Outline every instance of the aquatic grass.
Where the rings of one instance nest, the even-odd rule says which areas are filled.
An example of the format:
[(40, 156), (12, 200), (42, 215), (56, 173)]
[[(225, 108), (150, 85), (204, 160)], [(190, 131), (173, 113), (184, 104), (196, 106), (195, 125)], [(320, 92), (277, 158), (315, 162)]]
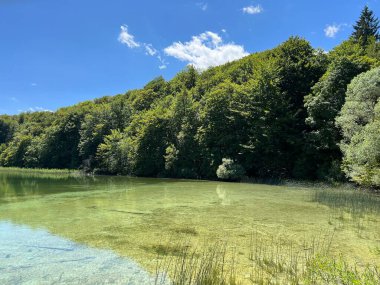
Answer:
[(313, 201), (317, 202), (330, 207), (335, 210), (341, 210), (345, 211), (349, 213), (354, 217), (360, 217), (366, 214), (380, 214), (380, 196), (374, 193), (368, 191), (360, 190), (329, 189), (324, 190), (316, 190), (314, 193)]
[(368, 265), (361, 269), (356, 266), (352, 266), (341, 257), (337, 258), (333, 258), (325, 255), (318, 255), (310, 260), (306, 268), (304, 279), (306, 284), (337, 284), (354, 285), (358, 284), (372, 285), (376, 285), (380, 284), (380, 268), (374, 265)]
[(0, 172), (11, 176), (13, 175), (19, 177), (17, 178), (23, 177), (27, 178), (52, 179), (62, 179), (72, 177), (79, 177), (83, 176), (83, 173), (78, 170), (68, 169), (52, 169), (32, 168), (28, 168), (6, 167), (0, 167)]
[(344, 260), (343, 256), (336, 257), (331, 254), (331, 248), (333, 244), (334, 233), (317, 236), (308, 241), (304, 240), (300, 245), (281, 239), (273, 239), (269, 242), (262, 239), (256, 239), (252, 246), (250, 258), (253, 261), (251, 277), (252, 284), (268, 285), (273, 284), (289, 284), (293, 285), (300, 284), (338, 284), (353, 285), (357, 284), (376, 285), (380, 284), (380, 272), (379, 267), (374, 264), (361, 266), (353, 265)]
[(155, 285), (167, 284), (176, 285), (234, 285), (241, 284), (237, 282), (233, 256), (227, 263), (227, 249), (226, 244), (221, 243), (217, 243), (212, 246), (207, 247), (203, 247), (203, 250), (192, 249), (190, 246), (178, 246), (181, 250), (180, 254), (176, 256), (163, 255), (159, 254), (157, 258)]
[(155, 245), (150, 248), (154, 251), (154, 252), (160, 256), (181, 256), (183, 253), (187, 248), (186, 246), (178, 244), (168, 244), (164, 245), (162, 244), (158, 244), (160, 245)]
[(248, 278), (238, 278), (236, 272), (236, 265), (234, 247), (228, 247), (226, 243), (217, 243), (207, 248), (203, 247), (199, 250), (190, 248), (190, 246), (181, 246), (180, 255), (173, 256), (165, 255), (159, 255), (157, 261), (155, 285), (167, 284), (176, 285), (219, 285), (252, 284), (262, 285), (285, 284), (293, 285), (304, 284), (316, 285), (321, 284), (337, 284), (354, 285), (358, 284), (375, 285), (380, 284), (380, 269), (375, 265), (353, 266), (344, 260), (342, 256), (335, 258), (330, 252), (333, 243), (334, 233), (317, 236), (309, 240), (304, 240), (300, 243), (293, 242), (284, 237), (276, 238), (272, 236), (268, 239), (253, 232), (251, 239), (249, 258), (251, 272)]
[(297, 284), (304, 279), (310, 261), (318, 255), (325, 255), (329, 252), (333, 238), (333, 234), (314, 237), (310, 240), (304, 240), (299, 244), (282, 237), (276, 238), (272, 236), (269, 240), (261, 237), (256, 233), (252, 235), (250, 249), (249, 259), (252, 261), (251, 266), (251, 274), (250, 279), (253, 284)]
[(181, 228), (177, 228), (173, 230), (175, 233), (179, 234), (183, 234), (187, 235), (196, 236), (198, 235), (198, 233), (196, 229), (191, 227), (185, 227)]

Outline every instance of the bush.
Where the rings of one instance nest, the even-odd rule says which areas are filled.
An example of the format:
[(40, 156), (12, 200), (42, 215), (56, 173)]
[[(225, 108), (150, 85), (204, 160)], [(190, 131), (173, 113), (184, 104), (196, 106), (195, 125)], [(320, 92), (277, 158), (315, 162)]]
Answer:
[(354, 78), (347, 89), (346, 101), (341, 111), (340, 115), (336, 120), (338, 126), (342, 129), (343, 139), (340, 145), (343, 155), (343, 169), (348, 178), (361, 185), (373, 187), (380, 187), (380, 106), (380, 68), (375, 68)]
[(218, 178), (222, 180), (233, 181), (238, 181), (242, 179), (245, 174), (245, 170), (244, 169), (241, 165), (236, 163), (231, 159), (223, 158), (222, 160), (222, 164), (220, 165), (219, 166), (216, 172)]

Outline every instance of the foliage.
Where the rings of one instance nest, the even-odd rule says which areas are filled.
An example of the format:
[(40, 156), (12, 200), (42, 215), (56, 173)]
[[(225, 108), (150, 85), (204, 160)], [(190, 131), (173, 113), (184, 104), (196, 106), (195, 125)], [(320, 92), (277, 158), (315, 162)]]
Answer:
[(369, 38), (374, 36), (375, 40), (380, 40), (380, 35), (378, 31), (379, 29), (379, 21), (374, 15), (373, 11), (370, 10), (367, 5), (366, 5), (362, 11), (359, 19), (354, 26), (354, 33), (353, 31), (352, 36), (361, 46), (366, 47), (369, 42)]
[(334, 170), (336, 162), (341, 161), (341, 153), (338, 144), (341, 139), (340, 131), (335, 125), (335, 118), (339, 113), (344, 103), (347, 86), (355, 76), (365, 71), (369, 70), (371, 66), (365, 57), (352, 58), (342, 57), (334, 60), (330, 65), (328, 70), (318, 83), (313, 86), (311, 94), (305, 97), (305, 105), (308, 115), (306, 119), (306, 123), (310, 128), (305, 137), (306, 141), (305, 155), (309, 163), (309, 168), (303, 167), (304, 176), (309, 177), (314, 174), (316, 178), (330, 177), (337, 179), (340, 175)]
[(239, 164), (236, 163), (231, 159), (222, 158), (222, 164), (220, 165), (219, 166), (216, 172), (218, 178), (223, 180), (232, 181), (236, 181), (241, 180), (245, 173), (245, 171), (243, 167)]
[[(365, 46), (354, 35), (328, 53), (313, 48), (307, 40), (297, 37), (292, 37), (274, 49), (250, 55), (242, 59), (199, 72), (191, 65), (168, 81), (159, 76), (140, 89), (113, 96), (108, 96), (85, 102), (53, 112), (24, 113), (13, 116), (0, 116), (0, 166), (13, 166), (35, 168), (80, 168), (87, 172), (189, 178), (216, 178), (217, 169), (227, 157), (245, 170), (247, 176), (266, 179), (300, 178), (305, 179), (342, 179), (341, 165), (343, 152), (343, 169), (350, 179), (368, 185), (379, 185), (378, 162), (378, 108), (372, 107), (371, 120), (356, 134), (355, 121), (347, 122), (351, 114), (340, 112), (342, 106), (351, 100), (346, 100), (347, 86), (353, 78), (361, 73), (380, 66), (380, 46), (375, 16), (367, 9), (355, 27), (356, 31), (366, 35)], [(340, 114), (339, 124), (335, 125), (336, 117)], [(347, 97), (354, 96), (350, 90)], [(338, 146), (342, 138), (341, 150)]]
[(341, 145), (341, 149), (344, 155), (343, 162), (343, 167), (344, 171), (349, 178), (358, 183), (373, 186), (380, 186), (380, 143), (379, 139), (380, 135), (380, 105), (379, 101), (380, 95), (380, 68), (376, 68), (358, 76), (352, 81), (348, 87), (346, 101), (337, 120), (337, 124), (342, 128), (343, 138)]
[(0, 145), (6, 143), (11, 140), (12, 137), (16, 128), (17, 124), (12, 118), (13, 117), (7, 116), (0, 116)]
[(120, 131), (116, 130), (111, 130), (111, 133), (104, 138), (104, 142), (98, 146), (97, 156), (100, 162), (100, 169), (97, 171), (113, 174), (128, 174), (128, 144), (123, 135)]

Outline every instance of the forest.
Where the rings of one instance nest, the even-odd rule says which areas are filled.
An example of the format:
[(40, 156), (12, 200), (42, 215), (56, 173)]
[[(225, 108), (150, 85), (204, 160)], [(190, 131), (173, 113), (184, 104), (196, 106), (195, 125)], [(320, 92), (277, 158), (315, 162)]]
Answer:
[(361, 186), (380, 188), (380, 46), (379, 21), (369, 8), (365, 7), (355, 25), (351, 37), (328, 52), (315, 48), (305, 39), (294, 36), (273, 49), (252, 54), (242, 59), (201, 72), (190, 66), (168, 81), (161, 77), (155, 78), (141, 89), (84, 102), (52, 112), (28, 112), (15, 115), (0, 115), (0, 166), (10, 167), (80, 169), (88, 173), (153, 177), (236, 180), (246, 177), (262, 179), (288, 179), (338, 181), (351, 181)]

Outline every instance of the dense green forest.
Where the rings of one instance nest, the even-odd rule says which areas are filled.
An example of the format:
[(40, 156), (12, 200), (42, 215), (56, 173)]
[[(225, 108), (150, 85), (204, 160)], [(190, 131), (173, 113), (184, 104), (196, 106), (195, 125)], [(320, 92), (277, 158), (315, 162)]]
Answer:
[(85, 102), (53, 112), (22, 113), (14, 116), (0, 115), (0, 165), (33, 168), (79, 168), (93, 173), (135, 175), (139, 176), (223, 179), (236, 180), (243, 176), (262, 178), (284, 178), (330, 180), (350, 180), (362, 185), (380, 187), (380, 50), (379, 21), (366, 6), (353, 29), (352, 36), (329, 52), (313, 48), (307, 40), (297, 37), (292, 37), (274, 49), (250, 55), (240, 60), (200, 72), (190, 66), (167, 82), (161, 77), (152, 80), (141, 89), (110, 97), (106, 97)]

